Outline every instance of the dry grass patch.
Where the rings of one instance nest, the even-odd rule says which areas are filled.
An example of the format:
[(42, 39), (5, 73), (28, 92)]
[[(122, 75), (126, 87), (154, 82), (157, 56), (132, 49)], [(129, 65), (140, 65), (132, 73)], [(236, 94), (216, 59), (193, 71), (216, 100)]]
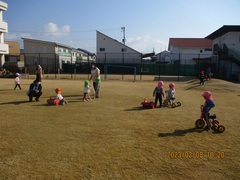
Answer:
[[(23, 90), (13, 90), (13, 79), (0, 79), (0, 111), (1, 115), (0, 124), (0, 178), (5, 179), (208, 179), (212, 177), (219, 179), (238, 179), (240, 175), (239, 170), (240, 159), (239, 106), (240, 92), (239, 85), (216, 79), (207, 82), (205, 86), (198, 86), (198, 81), (192, 80), (181, 82), (176, 82), (177, 98), (183, 106), (173, 109), (169, 108), (143, 109), (138, 107), (145, 96), (149, 100), (154, 100), (151, 96), (154, 88), (157, 83), (153, 81), (103, 81), (101, 85), (101, 98), (87, 103), (81, 102), (84, 78), (80, 80), (53, 80), (49, 79), (43, 81), (43, 95), (38, 102), (28, 102), (26, 92), (32, 80), (22, 79)], [(212, 91), (216, 106), (212, 112), (217, 114), (218, 119), (226, 128), (225, 133), (219, 134), (194, 129), (194, 124), (199, 115), (199, 106), (204, 102), (201, 93), (206, 90)], [(70, 103), (65, 106), (46, 106), (47, 97), (54, 95), (55, 87), (61, 87), (64, 96)], [(168, 156), (172, 152), (182, 152), (189, 154), (203, 153), (203, 157), (182, 158)], [(211, 152), (215, 155), (213, 159), (208, 156)], [(224, 157), (218, 157), (219, 153), (224, 153)], [(165, 89), (169, 82), (165, 81)]]

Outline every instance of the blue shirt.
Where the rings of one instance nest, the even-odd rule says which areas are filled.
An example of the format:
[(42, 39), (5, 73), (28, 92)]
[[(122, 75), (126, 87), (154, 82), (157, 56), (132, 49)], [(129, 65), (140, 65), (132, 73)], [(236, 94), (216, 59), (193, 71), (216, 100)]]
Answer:
[(203, 108), (203, 112), (206, 113), (210, 113), (208, 112), (212, 109), (211, 108), (215, 107), (215, 102), (214, 104), (213, 100), (207, 100), (206, 99), (205, 104)]

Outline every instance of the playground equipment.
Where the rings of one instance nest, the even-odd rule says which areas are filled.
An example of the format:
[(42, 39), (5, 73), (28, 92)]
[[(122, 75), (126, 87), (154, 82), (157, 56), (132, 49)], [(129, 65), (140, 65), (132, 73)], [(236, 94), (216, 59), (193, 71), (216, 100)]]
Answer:
[(146, 98), (145, 98), (143, 102), (141, 104), (143, 108), (154, 109), (155, 107), (155, 103), (153, 102), (148, 102)]
[(171, 98), (168, 102), (166, 98), (163, 102), (163, 106), (166, 107), (172, 107), (173, 108), (182, 106), (181, 105), (181, 103), (176, 101), (176, 99), (175, 98)]

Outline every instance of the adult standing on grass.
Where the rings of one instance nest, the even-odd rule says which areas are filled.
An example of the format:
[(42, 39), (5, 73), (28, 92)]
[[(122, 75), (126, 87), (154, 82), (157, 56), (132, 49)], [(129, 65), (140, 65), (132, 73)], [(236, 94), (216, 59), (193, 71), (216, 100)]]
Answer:
[(90, 82), (92, 79), (93, 83), (93, 87), (95, 92), (95, 97), (98, 98), (99, 98), (99, 91), (100, 89), (98, 81), (100, 80), (100, 70), (97, 66), (96, 68), (96, 64), (97, 63), (93, 62), (91, 64), (91, 75), (89, 79)]
[(42, 75), (42, 69), (41, 65), (38, 65), (36, 68), (36, 82), (37, 80), (40, 84), (41, 83)]
[(42, 94), (42, 86), (39, 81), (35, 80), (34, 80), (33, 84), (32, 82), (29, 88), (29, 92), (28, 90), (27, 94), (29, 98), (30, 103), (31, 102), (33, 97), (35, 97), (35, 100), (38, 101), (39, 101), (39, 99)]

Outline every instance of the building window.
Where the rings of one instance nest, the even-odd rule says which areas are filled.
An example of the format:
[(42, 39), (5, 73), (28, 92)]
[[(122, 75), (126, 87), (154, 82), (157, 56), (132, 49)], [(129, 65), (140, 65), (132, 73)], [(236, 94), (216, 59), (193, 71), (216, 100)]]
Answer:
[(46, 47), (43, 47), (43, 53), (46, 53), (47, 52)]
[(35, 53), (35, 47), (32, 47), (32, 53)]
[(212, 51), (212, 48), (205, 48), (204, 51)]
[(127, 50), (127, 48), (122, 48), (121, 50), (122, 52), (126, 52)]
[(105, 48), (100, 48), (100, 51), (105, 51)]

